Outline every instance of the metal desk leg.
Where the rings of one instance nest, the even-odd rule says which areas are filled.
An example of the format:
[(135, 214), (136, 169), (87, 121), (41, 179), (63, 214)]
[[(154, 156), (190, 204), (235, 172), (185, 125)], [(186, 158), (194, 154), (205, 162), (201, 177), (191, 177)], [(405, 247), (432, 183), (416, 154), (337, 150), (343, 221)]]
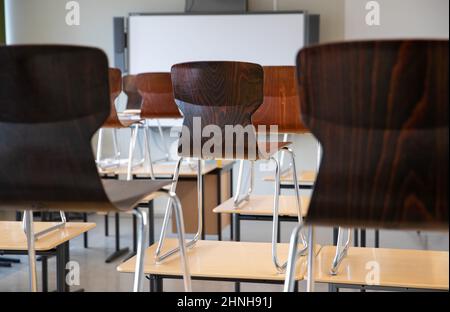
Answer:
[(137, 219), (135, 215), (133, 213), (132, 220), (132, 235), (133, 247), (131, 252), (127, 255), (123, 261), (127, 261), (136, 255), (137, 251)]
[[(88, 248), (88, 232), (84, 232), (86, 233), (83, 233), (84, 243), (84, 248)], [(83, 213), (83, 222), (87, 223), (88, 221), (88, 217), (87, 213)]]
[(115, 213), (115, 237), (116, 251), (108, 257), (105, 261), (106, 263), (110, 263), (121, 257), (129, 252), (129, 248), (128, 247), (121, 249), (120, 246), (120, 222), (119, 213)]
[(202, 218), (203, 230), (201, 234), (201, 240), (205, 240), (206, 236), (206, 232), (205, 215), (205, 201), (204, 197), (205, 191), (205, 183), (204, 176), (202, 173), (201, 177), (202, 181), (202, 195), (201, 193), (202, 199)]
[(359, 245), (359, 231), (356, 227), (354, 230), (354, 247), (358, 247)]
[(56, 270), (57, 288), (57, 292), (66, 292), (70, 291), (70, 287), (67, 285), (66, 280), (66, 265), (70, 256), (69, 253), (69, 242), (65, 242), (67, 243), (62, 244), (57, 247), (56, 254)]
[(380, 236), (379, 230), (377, 228), (375, 231), (375, 248), (379, 248)]
[[(241, 224), (240, 215), (238, 214), (234, 214), (234, 228), (235, 232), (234, 237), (235, 241), (240, 241), (241, 237), (240, 236), (240, 222)], [(241, 290), (240, 286), (240, 282), (235, 282), (235, 292), (240, 292)]]
[(108, 216), (109, 217), (107, 213), (104, 218), (105, 220), (104, 219), (105, 223), (105, 236), (109, 236), (109, 220)]
[(234, 214), (234, 241), (239, 241), (241, 240), (240, 225), (241, 221), (240, 219), (240, 215), (238, 214)]
[(156, 292), (163, 292), (163, 278), (162, 278), (159, 276), (152, 276), (151, 278), (151, 282), (153, 279), (153, 291)]
[[(234, 220), (232, 215), (230, 218), (230, 240), (233, 241), (234, 241)], [(234, 193), (233, 192), (233, 169), (231, 169), (230, 174), (230, 187), (231, 197)]]
[(149, 242), (150, 246), (154, 244), (155, 242), (155, 225), (154, 210), (154, 206), (153, 201), (151, 201), (148, 203), (148, 207), (149, 227)]
[(360, 229), (360, 247), (366, 247), (366, 229)]
[(337, 244), (338, 238), (339, 228), (335, 227), (333, 229), (333, 245), (336, 246)]
[(48, 257), (46, 256), (41, 256), (42, 275), (42, 292), (48, 292)]
[(277, 243), (280, 243), (281, 241), (281, 222), (278, 218), (277, 234)]
[(153, 275), (150, 275), (149, 278), (150, 292), (156, 292), (155, 278), (157, 278)]

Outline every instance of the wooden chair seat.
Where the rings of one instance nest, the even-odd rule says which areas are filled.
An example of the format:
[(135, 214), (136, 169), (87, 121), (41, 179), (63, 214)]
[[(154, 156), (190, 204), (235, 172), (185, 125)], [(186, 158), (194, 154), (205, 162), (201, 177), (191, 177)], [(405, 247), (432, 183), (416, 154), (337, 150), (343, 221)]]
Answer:
[[(243, 202), (236, 208), (234, 208), (234, 202), (232, 197), (214, 209), (213, 212), (218, 213), (247, 215), (258, 216), (272, 216), (273, 212), (273, 195), (251, 195), (249, 200)], [(297, 209), (295, 196), (281, 195), (279, 203), (279, 215), (282, 216), (297, 217)], [(308, 196), (301, 196), (302, 213), (305, 217), (309, 205), (310, 197)]]
[[(188, 257), (190, 272), (193, 278), (197, 277), (202, 278), (232, 279), (279, 281), (284, 281), (284, 274), (278, 274), (271, 260), (271, 243), (265, 243), (234, 242), (220, 241), (199, 241), (193, 249), (189, 250)], [(183, 276), (180, 267), (180, 260), (179, 256), (174, 256), (160, 264), (156, 264), (154, 258), (155, 250), (157, 245), (155, 244), (147, 249), (145, 258), (144, 271), (146, 274), (166, 276)], [(121, 264), (117, 269), (119, 272), (128, 273), (134, 272), (135, 264), (135, 256), (129, 260)], [(306, 267), (305, 257), (302, 257), (297, 264), (296, 280), (303, 280)], [(279, 244), (278, 251), (280, 257), (286, 258), (288, 254), (288, 244)], [(166, 239), (163, 251), (177, 247), (177, 241), (173, 239)], [(316, 254), (320, 249), (319, 245), (316, 247)]]
[(316, 268), (315, 281), (325, 283), (353, 285), (363, 285), (370, 286), (367, 280), (371, 270), (375, 270), (374, 265), (378, 267), (380, 275), (379, 284), (374, 286), (410, 288), (437, 290), (449, 290), (449, 253), (442, 251), (408, 250), (376, 248), (349, 248), (348, 254), (343, 260), (336, 276), (330, 275), (330, 268), (335, 254), (336, 246), (324, 246), (317, 257), (315, 266)]
[(155, 193), (172, 183), (172, 180), (154, 180), (150, 181), (136, 180), (131, 181), (111, 180), (102, 180), (106, 194), (113, 205), (118, 209), (122, 211), (130, 210), (134, 208), (146, 198), (152, 195), (155, 196)]

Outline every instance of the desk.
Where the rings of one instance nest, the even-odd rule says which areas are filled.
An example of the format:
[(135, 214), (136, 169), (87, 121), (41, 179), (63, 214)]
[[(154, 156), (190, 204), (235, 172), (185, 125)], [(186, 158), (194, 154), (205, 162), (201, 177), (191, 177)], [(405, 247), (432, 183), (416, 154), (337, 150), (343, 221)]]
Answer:
[[(375, 248), (362, 248), (350, 247), (348, 251), (348, 255), (344, 258), (339, 268), (338, 274), (335, 277), (329, 274), (330, 267), (335, 254), (335, 246), (325, 246), (321, 250), (316, 259), (315, 268), (315, 281), (321, 283), (329, 283), (331, 291), (338, 291), (339, 288), (350, 288), (384, 290), (433, 290), (448, 291), (449, 287), (449, 253), (440, 251), (410, 250)], [(370, 286), (366, 279), (370, 270), (374, 270), (374, 265), (378, 266), (379, 272), (379, 284)]]
[[(314, 171), (305, 171), (298, 173), (297, 178), (299, 185), (299, 189), (311, 189), (315, 182), (317, 173)], [(281, 188), (288, 189), (294, 189), (293, 175), (291, 169), (280, 176)], [(275, 174), (271, 175), (264, 176), (264, 181), (270, 181), (275, 182)]]
[[(268, 283), (283, 284), (285, 275), (277, 272), (271, 260), (271, 243), (259, 243), (237, 242), (221, 241), (223, 242), (211, 241), (199, 241), (193, 248), (188, 251), (189, 266), (192, 279), (203, 280), (225, 281), (232, 282)], [(162, 279), (176, 279), (182, 277), (180, 261), (179, 256), (174, 256), (159, 264), (155, 263), (154, 256), (157, 245), (153, 245), (146, 250), (146, 256), (144, 266), (144, 272), (150, 275), (156, 281), (154, 290), (158, 291), (162, 291)], [(297, 281), (303, 280), (307, 268), (306, 263), (306, 257), (302, 257), (297, 263), (296, 278)], [(120, 273), (133, 273), (135, 269), (135, 257), (121, 264), (117, 269)], [(288, 255), (289, 244), (280, 244), (278, 247), (278, 254), (282, 259), (286, 259)], [(178, 246), (178, 241), (174, 239), (166, 239), (164, 245), (163, 252), (172, 248)], [(319, 251), (320, 245), (315, 248), (316, 255)]]
[[(46, 274), (46, 258), (54, 255), (58, 258), (56, 262), (57, 268), (57, 291), (62, 292), (66, 292), (70, 290), (69, 286), (65, 283), (66, 273), (66, 264), (70, 261), (69, 248), (69, 242), (74, 238), (79, 236), (95, 227), (96, 223), (66, 223), (65, 227), (51, 232), (35, 241), (36, 254), (45, 257), (45, 264), (43, 261), (43, 291), (47, 291), (47, 287), (46, 283), (47, 279)], [(23, 255), (28, 254), (26, 236), (22, 227), (22, 222), (6, 222), (0, 222), (0, 250), (5, 254)], [(35, 222), (34, 225), (35, 232), (39, 232), (57, 224), (52, 222)]]

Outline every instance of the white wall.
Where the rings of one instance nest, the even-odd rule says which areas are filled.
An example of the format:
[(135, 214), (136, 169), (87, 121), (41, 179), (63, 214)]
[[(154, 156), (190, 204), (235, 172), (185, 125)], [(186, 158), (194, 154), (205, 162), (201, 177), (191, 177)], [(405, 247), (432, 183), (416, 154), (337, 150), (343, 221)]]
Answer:
[(65, 23), (66, 13), (65, 6), (68, 1), (64, 0), (5, 0), (6, 8), (7, 43), (60, 43), (85, 45), (99, 47), (105, 50), (111, 61), (113, 57), (113, 16), (126, 16), (131, 12), (178, 12), (184, 10), (184, 0), (79, 0), (81, 17), (80, 26), (69, 26)]
[(365, 6), (368, 1), (364, 0), (346, 0), (345, 11), (345, 35), (346, 39), (367, 39), (390, 38), (449, 38), (449, 0), (378, 0), (380, 8), (380, 26), (368, 26), (365, 21), (365, 17), (367, 13)]

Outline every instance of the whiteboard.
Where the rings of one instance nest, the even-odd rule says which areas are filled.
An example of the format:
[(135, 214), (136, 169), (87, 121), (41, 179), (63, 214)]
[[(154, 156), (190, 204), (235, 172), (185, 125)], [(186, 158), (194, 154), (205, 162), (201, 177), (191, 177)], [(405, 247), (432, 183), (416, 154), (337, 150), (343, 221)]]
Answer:
[(136, 74), (144, 72), (170, 72), (172, 65), (183, 62), (196, 61), (240, 61), (253, 62), (263, 65), (295, 65), (296, 54), (305, 44), (305, 13), (301, 12), (280, 13), (189, 15), (183, 14), (167, 15), (130, 15), (129, 20), (128, 36), (129, 58), (129, 74)]

